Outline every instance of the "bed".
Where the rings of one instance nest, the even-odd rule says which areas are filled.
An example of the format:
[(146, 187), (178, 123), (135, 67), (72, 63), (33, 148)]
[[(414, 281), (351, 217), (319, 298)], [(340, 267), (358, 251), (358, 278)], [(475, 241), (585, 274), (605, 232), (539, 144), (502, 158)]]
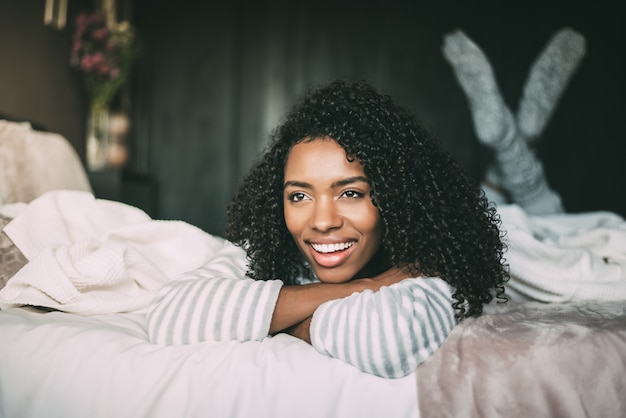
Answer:
[[(133, 226), (80, 246), (87, 241), (66, 226), (80, 218), (75, 210), (103, 211), (97, 222), (80, 228), (99, 238), (110, 222), (121, 222), (115, 212), (123, 204), (93, 198), (77, 156), (64, 144), (56, 167), (76, 171), (58, 183), (38, 184), (38, 170), (30, 159), (20, 176), (0, 165), (0, 304), (0, 417), (295, 417), (626, 417), (626, 228), (620, 216), (606, 212), (541, 219), (529, 218), (516, 207), (502, 208), (509, 242), (509, 256), (513, 277), (508, 287), (513, 299), (506, 305), (490, 304), (481, 317), (466, 320), (455, 328), (442, 347), (413, 373), (400, 379), (385, 379), (366, 374), (336, 359), (323, 356), (306, 343), (282, 333), (259, 342), (210, 342), (181, 346), (161, 346), (149, 343), (142, 308), (167, 276), (206, 260), (206, 254), (194, 253), (189, 242), (204, 242), (207, 248), (221, 244), (220, 239), (177, 221), (153, 221), (139, 209), (123, 207), (133, 213), (123, 218)], [(101, 243), (131, 242), (133, 254), (124, 249), (122, 258), (156, 252), (158, 261), (147, 267), (136, 261), (130, 274), (114, 277), (136, 277), (130, 284), (102, 275), (102, 263), (118, 254)], [(51, 249), (68, 257), (82, 257), (89, 249), (90, 261), (72, 265), (77, 275), (67, 278), (40, 255)], [(0, 120), (0, 158), (17, 161), (5, 137)], [(16, 233), (22, 221), (39, 207), (48, 215), (30, 218), (27, 238)], [(24, 127), (21, 133), (46, 138)], [(72, 251), (63, 252), (66, 245), (79, 243)], [(157, 246), (159, 235), (168, 238)]]

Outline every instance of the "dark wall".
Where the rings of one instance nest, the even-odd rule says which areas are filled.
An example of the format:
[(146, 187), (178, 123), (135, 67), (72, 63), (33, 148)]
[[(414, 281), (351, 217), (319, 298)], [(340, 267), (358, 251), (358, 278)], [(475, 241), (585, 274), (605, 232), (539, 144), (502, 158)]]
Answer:
[(159, 217), (183, 219), (214, 233), (222, 233), (225, 206), (235, 186), (263, 145), (269, 131), (304, 89), (338, 77), (367, 79), (414, 111), (442, 143), (478, 179), (489, 155), (476, 141), (467, 103), (440, 51), (444, 34), (461, 27), (489, 56), (508, 104), (515, 110), (529, 66), (555, 31), (567, 25), (581, 32), (588, 41), (588, 52), (553, 117), (538, 148), (552, 185), (560, 192), (569, 211), (610, 210), (626, 215), (626, 174), (623, 164), (626, 148), (621, 120), (624, 113), (624, 27), (616, 7), (606, 3), (530, 1), (504, 2), (474, 0), (432, 3), (394, 0), (379, 2), (316, 2), (268, 0), (229, 2), (217, 6), (214, 2), (138, 2), (134, 17), (145, 39), (144, 58), (135, 80), (133, 168), (153, 175), (159, 185)]
[[(488, 1), (422, 2), (394, 0), (375, 2), (314, 2), (269, 0), (228, 2), (221, 4), (183, 0), (178, 3), (137, 1), (134, 17), (144, 38), (144, 53), (134, 81), (133, 169), (150, 175), (158, 182), (158, 216), (165, 218), (185, 219), (211, 232), (222, 233), (225, 205), (244, 172), (263, 147), (268, 132), (305, 89), (337, 77), (366, 78), (413, 110), (456, 158), (478, 178), (489, 154), (476, 142), (466, 100), (440, 50), (444, 34), (461, 27), (489, 56), (508, 104), (515, 109), (529, 67), (554, 31), (568, 25), (587, 37), (588, 52), (561, 101), (538, 147), (552, 185), (562, 193), (569, 211), (611, 210), (626, 216), (626, 173), (623, 162), (626, 151), (622, 120), (624, 113), (624, 26), (616, 6), (607, 1), (590, 3), (557, 1), (504, 2)], [(84, 150), (86, 103), (79, 75), (68, 66), (72, 18), (84, 3), (69, 1), (68, 27), (60, 32), (43, 25), (44, 0), (29, 0), (21, 2), (0, 1), (0, 113), (40, 124), (67, 137), (82, 157)]]
[[(0, 6), (0, 115), (16, 119), (31, 121), (50, 131), (58, 133), (67, 138), (83, 157), (85, 146), (86, 100), (79, 75), (71, 69), (69, 63), (71, 30), (66, 28), (60, 32), (43, 24), (45, 0), (35, 0), (15, 1), (1, 0)], [(76, 12), (76, 8), (81, 6), (80, 2), (69, 1), (68, 26)]]

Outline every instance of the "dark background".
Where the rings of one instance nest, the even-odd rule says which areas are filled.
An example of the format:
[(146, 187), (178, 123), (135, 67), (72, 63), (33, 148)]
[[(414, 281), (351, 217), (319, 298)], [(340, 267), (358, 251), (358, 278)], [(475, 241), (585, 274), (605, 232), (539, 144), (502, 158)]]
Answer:
[[(467, 102), (440, 50), (444, 34), (461, 28), (489, 57), (508, 105), (515, 111), (529, 68), (552, 35), (565, 25), (579, 31), (587, 39), (587, 53), (547, 127), (537, 150), (545, 165), (550, 184), (561, 193), (568, 211), (610, 210), (626, 216), (626, 139), (624, 135), (624, 18), (612, 2), (518, 1), (447, 1), (435, 2), (403, 1), (357, 2), (249, 1), (223, 2), (182, 0), (178, 1), (135, 1), (132, 18), (143, 38), (143, 52), (131, 85), (133, 133), (131, 162), (124, 173), (136, 174), (151, 185), (147, 197), (123, 196), (160, 218), (186, 220), (212, 233), (222, 233), (225, 207), (240, 178), (264, 146), (267, 135), (303, 91), (336, 78), (366, 79), (413, 111), (436, 136), (442, 147), (454, 155), (478, 180), (490, 155), (476, 141)], [(38, 121), (67, 137), (84, 156), (85, 101), (78, 78), (68, 66), (71, 29), (58, 32), (42, 26), (44, 0), (0, 1), (0, 112)], [(70, 0), (70, 14), (74, 14), (87, 3)], [(123, 182), (136, 177), (125, 175), (115, 181)]]

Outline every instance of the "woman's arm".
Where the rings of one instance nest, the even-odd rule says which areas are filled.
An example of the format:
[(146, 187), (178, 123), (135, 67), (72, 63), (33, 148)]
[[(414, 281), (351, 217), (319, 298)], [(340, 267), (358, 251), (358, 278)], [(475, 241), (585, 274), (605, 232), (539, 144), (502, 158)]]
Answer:
[(246, 255), (242, 249), (230, 243), (226, 243), (205, 266), (177, 277), (162, 287), (147, 312), (147, 324), (150, 341), (161, 344), (187, 344), (203, 341), (260, 340), (270, 335), (287, 329), (298, 332), (293, 334), (309, 342), (308, 320), (320, 305), (331, 300), (347, 297), (356, 292), (367, 290), (376, 291), (383, 286), (388, 286), (405, 278), (406, 274), (396, 269), (392, 269), (375, 278), (355, 280), (340, 284), (315, 283), (302, 285), (284, 286), (280, 280), (259, 281), (246, 278)]
[(373, 278), (356, 279), (342, 284), (326, 284), (320, 283), (301, 286), (285, 286), (281, 291), (271, 324), (270, 333), (276, 333), (282, 331), (311, 343), (310, 332), (309, 328), (313, 314), (320, 305), (331, 300), (347, 297), (356, 292), (361, 292), (368, 290), (375, 292), (384, 286), (389, 286), (410, 277), (406, 272), (394, 267)]
[[(245, 278), (245, 269), (223, 269), (224, 260), (217, 260), (199, 269), (180, 276), (168, 283), (160, 290), (147, 313), (148, 332), (152, 342), (169, 345), (194, 343), (202, 341), (261, 340), (267, 336), (297, 325), (309, 318), (320, 305), (334, 299), (343, 298), (366, 289), (374, 290), (383, 285), (384, 281), (364, 280), (339, 284), (314, 283), (301, 285), (285, 286), (280, 280), (260, 281)], [(296, 335), (310, 342), (307, 325)], [(217, 262), (220, 269), (214, 268)]]
[(277, 280), (264, 282), (246, 278), (247, 263), (245, 251), (225, 240), (224, 246), (215, 253), (212, 259), (199, 269), (179, 275), (161, 288), (147, 311), (147, 325), (149, 337), (152, 342), (166, 345), (191, 343), (212, 340), (260, 340), (267, 335), (272, 314), (282, 283)]
[(436, 278), (418, 278), (405, 280), (397, 284), (382, 288), (377, 292), (366, 291), (343, 299), (331, 301), (322, 305), (315, 311), (310, 326), (312, 344), (319, 352), (342, 360), (368, 373), (387, 378), (398, 378), (413, 372), (416, 366), (430, 357), (443, 342), (456, 324), (449, 286), (443, 280)]
[[(341, 284), (316, 283), (303, 285), (284, 286), (280, 280), (258, 281), (246, 278), (246, 259), (244, 251), (228, 242), (210, 262), (201, 268), (181, 275), (166, 284), (158, 293), (147, 312), (148, 333), (152, 342), (169, 345), (194, 343), (202, 341), (261, 340), (267, 336), (298, 324), (310, 317), (321, 304), (334, 299), (342, 298), (367, 289), (374, 290), (400, 280), (400, 276), (388, 275), (373, 279), (363, 279)], [(301, 334), (308, 342), (308, 325)]]
[(279, 280), (267, 281), (257, 281), (247, 278), (216, 275), (203, 267), (192, 272), (187, 273), (166, 284), (159, 292), (147, 312), (147, 326), (150, 340), (155, 343), (169, 345), (190, 344), (204, 341), (261, 340), (267, 336), (272, 313), (282, 284)]

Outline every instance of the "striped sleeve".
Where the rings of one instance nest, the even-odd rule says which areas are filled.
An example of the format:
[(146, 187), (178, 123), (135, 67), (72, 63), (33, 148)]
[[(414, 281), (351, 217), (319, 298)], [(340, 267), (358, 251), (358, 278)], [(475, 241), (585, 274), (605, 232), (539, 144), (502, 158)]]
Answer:
[(153, 301), (147, 312), (147, 324), (149, 337), (152, 343), (168, 345), (190, 344), (205, 341), (238, 341), (261, 340), (268, 335), (271, 320), (279, 292), (283, 284), (280, 280), (258, 281), (245, 277), (245, 253), (232, 245), (223, 249), (216, 257), (199, 269), (180, 275), (162, 287)]
[(312, 345), (321, 353), (341, 360), (355, 366), (364, 372), (387, 378), (397, 378), (402, 377), (414, 371), (416, 366), (430, 357), (444, 341), (456, 324), (450, 288), (446, 282), (438, 278), (416, 278), (406, 280), (381, 289), (377, 292), (367, 291), (356, 293), (346, 298), (326, 302), (315, 311), (310, 328)]

